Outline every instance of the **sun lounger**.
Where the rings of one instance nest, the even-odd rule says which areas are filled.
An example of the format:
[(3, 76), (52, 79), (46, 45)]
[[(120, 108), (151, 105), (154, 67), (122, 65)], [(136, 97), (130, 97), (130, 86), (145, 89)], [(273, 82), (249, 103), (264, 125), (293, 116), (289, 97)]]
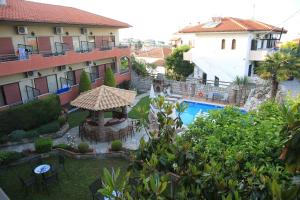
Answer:
[(170, 88), (166, 88), (168, 89), (166, 91), (168, 96), (172, 98), (178, 98), (178, 99), (182, 98), (182, 95), (172, 94)]
[(206, 98), (208, 100), (213, 100), (213, 92), (209, 92)]

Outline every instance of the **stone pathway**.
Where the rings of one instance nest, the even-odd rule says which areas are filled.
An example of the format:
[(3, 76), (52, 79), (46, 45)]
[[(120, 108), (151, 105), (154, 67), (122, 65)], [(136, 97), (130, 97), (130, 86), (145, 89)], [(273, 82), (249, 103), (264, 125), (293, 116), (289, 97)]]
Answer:
[[(75, 128), (70, 129), (63, 137), (52, 140), (54, 145), (62, 143), (67, 143), (67, 139), (68, 135), (74, 136), (74, 140), (76, 147), (79, 143), (83, 142), (87, 142), (90, 146), (91, 147), (95, 149), (97, 154), (102, 153), (106, 153), (110, 147), (111, 146), (111, 142), (106, 142), (100, 143), (90, 142), (86, 140), (82, 141), (79, 137), (79, 128), (77, 127), (73, 127)], [(140, 138), (144, 138), (147, 142), (149, 138), (144, 129), (143, 129), (138, 132), (135, 131), (135, 133), (132, 137), (128, 137), (124, 142), (123, 140), (123, 147), (127, 148), (128, 149), (134, 150), (138, 149)], [(15, 145), (7, 147), (1, 148), (2, 151), (16, 151), (21, 152), (24, 150), (31, 149), (29, 150), (34, 150), (34, 143), (26, 143), (28, 144)], [(136, 105), (142, 98), (149, 95), (149, 93), (145, 93), (136, 97), (134, 102), (132, 106), (128, 108), (128, 113), (132, 108), (132, 107)]]

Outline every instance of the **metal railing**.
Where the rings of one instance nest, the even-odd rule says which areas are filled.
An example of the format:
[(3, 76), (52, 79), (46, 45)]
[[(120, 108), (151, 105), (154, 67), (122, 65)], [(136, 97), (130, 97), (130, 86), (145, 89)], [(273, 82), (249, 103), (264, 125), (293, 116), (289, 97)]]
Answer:
[(96, 79), (99, 78), (99, 74), (91, 72), (90, 74), (89, 72), (90, 76), (91, 82), (95, 82)]
[(75, 81), (71, 79), (63, 78), (65, 77), (60, 77), (60, 80), (61, 88), (69, 88), (74, 85), (75, 85)]
[(70, 50), (67, 44), (65, 43), (55, 42), (55, 51), (56, 55), (64, 55), (65, 53), (65, 52)]
[(26, 89), (27, 97), (29, 101), (32, 100), (36, 99), (40, 94), (40, 90), (27, 85), (25, 87)]

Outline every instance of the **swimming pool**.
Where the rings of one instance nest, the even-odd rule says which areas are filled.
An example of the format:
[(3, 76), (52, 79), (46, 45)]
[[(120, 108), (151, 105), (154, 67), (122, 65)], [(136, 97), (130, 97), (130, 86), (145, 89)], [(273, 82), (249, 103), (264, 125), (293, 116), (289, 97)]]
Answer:
[(188, 104), (188, 108), (181, 114), (181, 118), (183, 122), (184, 125), (188, 125), (192, 123), (196, 117), (198, 113), (203, 113), (205, 114), (209, 112), (207, 111), (214, 110), (219, 110), (225, 108), (222, 106), (216, 105), (203, 103), (186, 101), (181, 102), (184, 103)]

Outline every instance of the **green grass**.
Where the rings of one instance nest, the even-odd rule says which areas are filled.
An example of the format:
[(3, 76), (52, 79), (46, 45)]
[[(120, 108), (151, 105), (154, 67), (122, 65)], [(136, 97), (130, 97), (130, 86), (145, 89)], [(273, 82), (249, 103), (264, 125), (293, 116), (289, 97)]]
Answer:
[[(80, 111), (73, 112), (68, 115), (68, 121), (70, 128), (72, 128), (80, 125), (86, 118), (89, 114), (89, 112), (88, 111), (84, 111), (80, 110)], [(105, 118), (110, 118), (112, 117), (112, 113), (110, 112), (105, 112)]]
[[(25, 191), (22, 187), (20, 182), (17, 176), (26, 177), (30, 176), (31, 172), (30, 166), (28, 164), (24, 164), (4, 170), (0, 171), (0, 185), (12, 200), (82, 200), (88, 200), (92, 199), (88, 187), (96, 178), (101, 177), (103, 170), (104, 166), (110, 170), (113, 166), (116, 170), (119, 167), (124, 174), (128, 166), (128, 161), (121, 159), (90, 159), (78, 160), (67, 158), (66, 161), (66, 169), (69, 174), (69, 177), (63, 172), (59, 174), (59, 184), (54, 184), (49, 187), (49, 191), (50, 195), (48, 196), (46, 191), (43, 188), (43, 187), (38, 190), (36, 188), (30, 189), (27, 197), (25, 197)], [(42, 162), (57, 165), (57, 158), (48, 158)], [(41, 181), (41, 177), (38, 177), (38, 180)]]
[(142, 119), (148, 120), (148, 115), (150, 107), (149, 108), (150, 103), (150, 99), (149, 96), (145, 96), (147, 97), (142, 98), (132, 109), (128, 114), (129, 118), (138, 119)]

